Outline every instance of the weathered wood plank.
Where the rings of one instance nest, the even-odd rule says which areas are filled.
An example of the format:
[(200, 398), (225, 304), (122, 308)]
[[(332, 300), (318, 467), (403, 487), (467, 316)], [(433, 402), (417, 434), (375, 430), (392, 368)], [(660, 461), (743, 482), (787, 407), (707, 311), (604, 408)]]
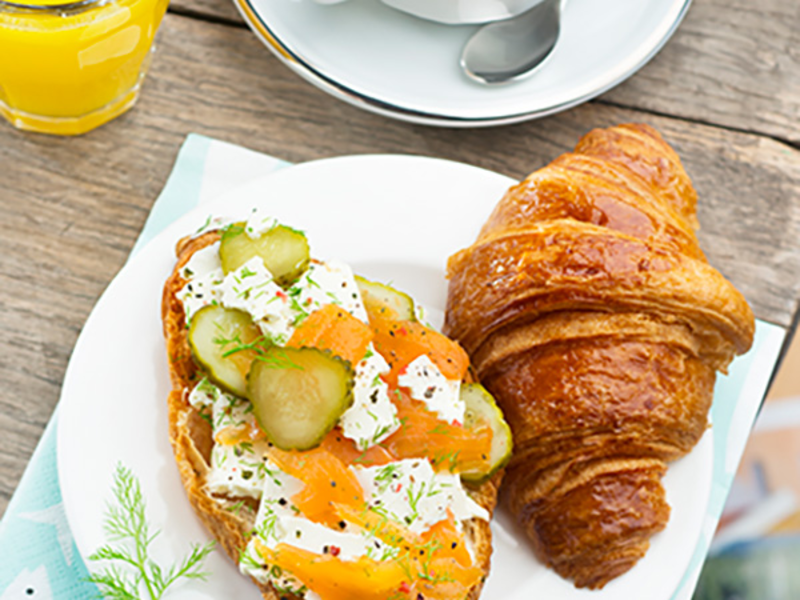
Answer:
[(201, 18), (206, 17), (245, 26), (245, 22), (231, 0), (173, 0), (170, 4), (169, 11), (189, 15), (196, 15)]
[[(695, 0), (680, 28), (664, 49), (636, 75), (605, 95), (601, 99), (620, 105), (763, 134), (800, 143), (800, 3), (784, 0)], [(231, 0), (173, 0), (172, 7), (177, 10), (243, 23)]]
[(188, 132), (202, 133), (296, 161), (353, 153), (410, 153), (453, 158), (520, 178), (573, 146), (579, 135), (593, 127), (634, 120), (654, 124), (679, 150), (700, 191), (701, 243), (711, 259), (750, 299), (759, 317), (788, 326), (800, 295), (800, 153), (769, 139), (598, 104), (590, 104), (558, 116), (517, 126), (471, 131), (436, 129), (406, 124), (362, 112), (316, 90), (286, 69), (246, 30), (170, 15), (165, 19), (160, 45), (140, 103), (131, 113), (82, 138), (64, 139), (16, 132), (4, 126), (0, 142), (0, 333), (0, 511), (1, 515), (55, 403), (72, 346), (92, 306), (126, 258), (154, 200), (166, 179), (179, 147)]
[(639, 73), (602, 98), (623, 105), (744, 130), (758, 132), (796, 143), (800, 142), (800, 3), (786, 0), (695, 0), (683, 24), (664, 50)]

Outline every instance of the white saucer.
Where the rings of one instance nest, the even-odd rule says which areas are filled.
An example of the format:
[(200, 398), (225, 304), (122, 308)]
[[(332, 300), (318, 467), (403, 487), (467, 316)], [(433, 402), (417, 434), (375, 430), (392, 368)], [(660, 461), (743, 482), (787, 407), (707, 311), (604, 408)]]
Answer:
[(425, 21), (389, 8), (378, 0), (352, 0), (341, 4), (321, 5), (311, 0), (233, 0), (250, 27), (283, 62), (320, 89), (363, 109), (410, 122), (453, 127), (489, 126), (518, 122), (556, 113), (591, 99), (626, 79), (650, 60), (676, 30), (692, 0), (568, 0), (564, 8), (561, 38), (549, 62), (527, 80), (489, 88), (473, 81), (462, 73), (458, 64), (462, 47), (477, 27), (473, 26), (451, 26)]

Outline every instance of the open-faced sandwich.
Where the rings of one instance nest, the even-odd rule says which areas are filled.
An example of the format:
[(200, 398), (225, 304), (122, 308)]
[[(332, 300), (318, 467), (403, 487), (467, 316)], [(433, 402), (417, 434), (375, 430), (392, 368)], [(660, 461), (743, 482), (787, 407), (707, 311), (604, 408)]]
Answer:
[(423, 323), (420, 312), (409, 296), (390, 287), (354, 276), (347, 265), (311, 259), (306, 236), (255, 209), (248, 220), (209, 230), (178, 242), (178, 261), (164, 288), (162, 314), (173, 389), (168, 398), (170, 437), (184, 486), (195, 512), (244, 574), (251, 576), (266, 599), (379, 600), (477, 598), (490, 566), (491, 542), (489, 524), (502, 468), (510, 455), (511, 434), (491, 396), (470, 378), (468, 357), (458, 345)]

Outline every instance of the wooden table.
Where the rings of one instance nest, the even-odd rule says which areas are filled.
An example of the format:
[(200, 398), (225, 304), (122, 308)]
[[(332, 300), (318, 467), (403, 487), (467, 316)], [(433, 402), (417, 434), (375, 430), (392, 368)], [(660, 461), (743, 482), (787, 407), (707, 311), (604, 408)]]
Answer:
[(580, 135), (593, 127), (642, 120), (657, 127), (678, 150), (700, 193), (701, 242), (711, 261), (744, 292), (759, 318), (790, 328), (800, 300), (800, 76), (800, 4), (792, 0), (696, 0), (680, 30), (662, 52), (635, 77), (595, 101), (557, 116), (518, 125), (482, 130), (450, 130), (411, 125), (368, 114), (323, 94), (285, 68), (246, 28), (228, 0), (175, 0), (162, 25), (158, 50), (138, 105), (132, 112), (86, 136), (69, 140), (19, 132), (0, 126), (0, 398), (0, 511), (2, 515), (56, 403), (70, 353), (89, 311), (126, 258), (170, 170), (179, 147), (188, 132), (201, 133), (298, 162), (351, 153), (410, 153), (446, 157), (520, 178), (573, 146)]

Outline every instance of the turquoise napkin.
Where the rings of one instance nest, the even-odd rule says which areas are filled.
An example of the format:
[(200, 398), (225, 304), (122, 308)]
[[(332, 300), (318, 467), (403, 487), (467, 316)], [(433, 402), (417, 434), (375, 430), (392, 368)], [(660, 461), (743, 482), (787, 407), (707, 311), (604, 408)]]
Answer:
[[(101, 597), (96, 585), (84, 581), (89, 574), (72, 537), (63, 507), (56, 466), (56, 437), (57, 407), (30, 461), (0, 524), (0, 600), (79, 600)], [(291, 165), (286, 162), (227, 143), (192, 134), (184, 142), (165, 186), (155, 203), (131, 254), (135, 255), (143, 246), (173, 221), (192, 209), (211, 200), (224, 191), (270, 172)]]
[[(56, 410), (44, 433), (0, 524), (0, 600), (57, 599), (80, 600), (99, 597), (98, 588), (84, 581), (88, 574), (71, 534), (63, 508), (56, 467)], [(689, 600), (693, 592), (750, 430), (763, 397), (785, 336), (785, 330), (759, 320), (753, 350), (737, 360), (732, 376), (719, 378), (711, 417), (714, 429), (714, 462), (713, 485), (702, 532), (682, 582), (671, 600)], [(190, 210), (211, 201), (225, 191), (271, 172), (291, 165), (284, 161), (223, 142), (191, 134), (184, 142), (168, 181), (155, 203), (131, 254), (135, 254), (165, 227)]]

